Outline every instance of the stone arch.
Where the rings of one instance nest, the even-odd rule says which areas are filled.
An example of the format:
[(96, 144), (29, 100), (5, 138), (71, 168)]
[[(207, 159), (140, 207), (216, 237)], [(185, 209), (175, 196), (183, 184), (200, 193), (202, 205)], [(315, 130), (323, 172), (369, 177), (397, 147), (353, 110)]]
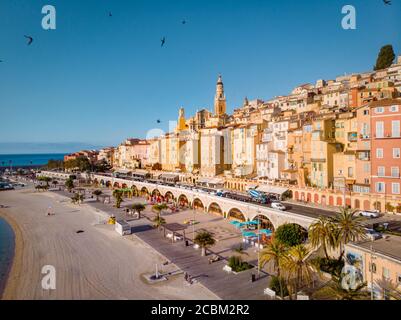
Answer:
[(107, 186), (105, 187), (111, 187), (111, 182), (110, 181), (106, 181), (105, 185)]
[(193, 206), (195, 210), (204, 211), (204, 207), (203, 203), (199, 198), (195, 198), (193, 202)]
[(174, 200), (174, 196), (172, 192), (171, 191), (167, 191), (165, 194), (165, 198), (169, 203), (169, 201), (173, 201)]
[(330, 206), (334, 206), (334, 197), (333, 196), (329, 196), (329, 204)]
[(275, 230), (275, 228), (272, 222), (265, 214), (261, 213), (257, 215), (252, 219), (258, 221), (259, 219), (260, 223), (260, 228), (263, 229), (268, 229), (274, 232)]
[(373, 206), (375, 210), (379, 210), (381, 213), (381, 202), (379, 201), (375, 201), (373, 204)]
[(370, 201), (368, 200), (364, 200), (363, 205), (363, 209), (366, 210), (370, 210)]
[(307, 199), (306, 200), (307, 202), (311, 202), (312, 198), (311, 193), (308, 192), (307, 195)]
[(127, 184), (125, 183), (123, 183), (122, 186), (123, 190), (124, 189), (128, 188)]
[(101, 186), (105, 185), (105, 183), (103, 179), (101, 179), (99, 183), (101, 184), (99, 185), (103, 185)]
[(301, 199), (299, 200), (305, 201), (305, 194), (303, 191), (301, 194)]
[(314, 196), (314, 203), (319, 203), (319, 194), (315, 193)]
[(178, 198), (178, 205), (183, 207), (187, 207), (189, 206), (189, 202), (187, 196), (183, 194), (181, 194)]
[(221, 216), (223, 216), (223, 212), (220, 206), (220, 205), (215, 202), (213, 202), (209, 205), (208, 210), (209, 213), (217, 214)]
[(140, 195), (143, 196), (148, 196), (149, 194), (149, 192), (147, 188), (146, 187), (142, 187), (140, 191)]
[(299, 200), (299, 192), (297, 191), (296, 190), (294, 194), (295, 200)]
[(338, 206), (342, 206), (343, 204), (342, 197), (337, 197), (336, 201), (336, 205)]
[(134, 185), (131, 186), (132, 194), (135, 196), (139, 196), (139, 192), (136, 186)]
[(152, 191), (151, 195), (154, 196), (160, 196), (161, 195), (160, 191), (156, 188)]
[(360, 200), (359, 199), (355, 199), (354, 204), (354, 208), (356, 209), (360, 209)]
[(230, 220), (237, 220), (241, 222), (245, 222), (246, 220), (245, 216), (240, 210), (236, 208), (233, 208), (229, 210), (227, 216)]
[(345, 201), (346, 206), (347, 206), (351, 207), (351, 199), (350, 198), (346, 198)]
[(114, 188), (120, 189), (121, 187), (119, 183), (118, 182), (114, 182), (113, 187)]

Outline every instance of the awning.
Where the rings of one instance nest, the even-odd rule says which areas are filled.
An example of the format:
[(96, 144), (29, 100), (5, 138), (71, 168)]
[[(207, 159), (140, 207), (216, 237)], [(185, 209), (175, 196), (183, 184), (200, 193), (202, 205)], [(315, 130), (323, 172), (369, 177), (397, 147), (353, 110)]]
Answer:
[(225, 180), (224, 179), (214, 178), (210, 178), (202, 177), (197, 180), (198, 183), (204, 183), (216, 185), (217, 184), (224, 184)]
[(166, 173), (167, 174), (161, 174), (159, 177), (159, 179), (176, 180), (180, 179), (179, 178), (179, 175), (178, 174)]
[(131, 172), (132, 172), (132, 170), (126, 169), (119, 169), (115, 170), (115, 173), (127, 174)]
[(258, 186), (257, 191), (259, 191), (270, 194), (274, 194), (281, 195), (290, 189), (287, 189), (289, 188), (275, 186), (267, 185), (259, 185), (259, 188)]

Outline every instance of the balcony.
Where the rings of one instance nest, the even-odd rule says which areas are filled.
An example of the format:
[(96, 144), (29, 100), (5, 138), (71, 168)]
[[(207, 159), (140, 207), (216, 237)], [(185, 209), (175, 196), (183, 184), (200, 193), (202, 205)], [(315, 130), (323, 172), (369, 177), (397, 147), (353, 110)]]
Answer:
[(358, 140), (357, 137), (357, 133), (355, 132), (349, 132), (348, 135), (348, 141), (351, 142), (356, 142)]
[(326, 158), (311, 158), (311, 160), (309, 161), (313, 162), (324, 163), (326, 162)]
[(370, 140), (370, 135), (368, 134), (360, 134), (359, 136), (360, 140)]

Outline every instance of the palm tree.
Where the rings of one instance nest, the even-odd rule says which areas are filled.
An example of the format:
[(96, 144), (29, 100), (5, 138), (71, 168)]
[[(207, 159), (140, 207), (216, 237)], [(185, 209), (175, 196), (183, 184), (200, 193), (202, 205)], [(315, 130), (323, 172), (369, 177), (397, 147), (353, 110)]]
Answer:
[(137, 212), (138, 212), (138, 218), (141, 218), (140, 213), (141, 215), (141, 212), (145, 210), (146, 206), (144, 204), (140, 203), (135, 203), (132, 205), (132, 209)]
[(358, 284), (355, 289), (347, 288), (349, 289), (344, 289), (342, 285), (342, 278), (337, 276), (333, 276), (331, 281), (328, 286), (328, 291), (338, 299), (336, 300), (361, 300), (365, 299), (369, 297), (369, 293), (365, 290), (363, 289), (367, 286), (366, 282)]
[[(280, 242), (274, 239), (260, 254), (260, 268), (262, 268), (268, 263), (272, 260), (274, 270), (277, 271), (277, 276), (280, 280), (281, 270), (281, 266), (287, 254), (288, 249)], [(282, 298), (283, 296), (282, 281), (278, 281), (280, 282), (280, 294)]]
[(335, 248), (335, 227), (331, 219), (327, 217), (320, 217), (317, 221), (310, 225), (308, 232), (308, 238), (312, 246), (315, 248), (322, 246), (325, 255), (328, 260), (329, 258), (327, 251), (327, 248)]
[(153, 205), (152, 210), (156, 211), (157, 215), (153, 220), (155, 222), (155, 226), (158, 228), (163, 224), (167, 223), (166, 222), (165, 219), (161, 217), (161, 211), (167, 209), (167, 205), (165, 204), (155, 204), (157, 205)]
[(283, 269), (286, 271), (288, 280), (295, 275), (295, 279), (292, 279), (294, 289), (296, 294), (298, 293), (298, 289), (304, 284), (309, 284), (312, 280), (312, 264), (308, 259), (311, 251), (302, 244), (290, 248), (287, 255), (283, 258), (282, 265)]
[(195, 243), (199, 245), (200, 248), (201, 246), (201, 255), (204, 256), (206, 255), (206, 249), (209, 247), (214, 245), (215, 244), (215, 240), (212, 235), (209, 232), (205, 231), (204, 231), (197, 234), (194, 240)]
[(72, 179), (70, 178), (68, 179), (67, 179), (65, 183), (65, 187), (67, 188), (70, 193), (71, 191), (74, 187), (74, 183)]
[(96, 200), (98, 201), (99, 200), (99, 196), (103, 193), (101, 190), (95, 190), (91, 193), (96, 196)]
[(123, 203), (123, 192), (120, 190), (117, 189), (113, 191), (113, 194), (112, 194), (116, 201), (116, 205), (115, 203), (116, 208), (120, 208), (121, 204), (122, 201)]
[(335, 226), (335, 234), (336, 246), (339, 246), (341, 254), (340, 255), (339, 260), (341, 260), (344, 254), (344, 246), (349, 242), (353, 241), (364, 240), (366, 237), (364, 229), (361, 223), (363, 218), (356, 215), (356, 211), (343, 207), (337, 215), (333, 218), (333, 222)]
[(153, 219), (154, 225), (154, 227), (159, 228), (160, 228), (160, 226), (166, 223), (165, 219), (162, 217), (158, 215), (159, 216), (157, 216)]

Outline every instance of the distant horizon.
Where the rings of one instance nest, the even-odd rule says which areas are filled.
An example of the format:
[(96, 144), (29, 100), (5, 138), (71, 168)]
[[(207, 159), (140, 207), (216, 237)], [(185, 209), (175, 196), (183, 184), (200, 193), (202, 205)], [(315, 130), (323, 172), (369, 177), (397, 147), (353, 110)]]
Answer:
[(41, 154), (66, 154), (76, 152), (82, 150), (97, 150), (109, 145), (100, 145), (88, 143), (80, 142), (18, 142), (0, 142), (0, 155), (18, 155)]

